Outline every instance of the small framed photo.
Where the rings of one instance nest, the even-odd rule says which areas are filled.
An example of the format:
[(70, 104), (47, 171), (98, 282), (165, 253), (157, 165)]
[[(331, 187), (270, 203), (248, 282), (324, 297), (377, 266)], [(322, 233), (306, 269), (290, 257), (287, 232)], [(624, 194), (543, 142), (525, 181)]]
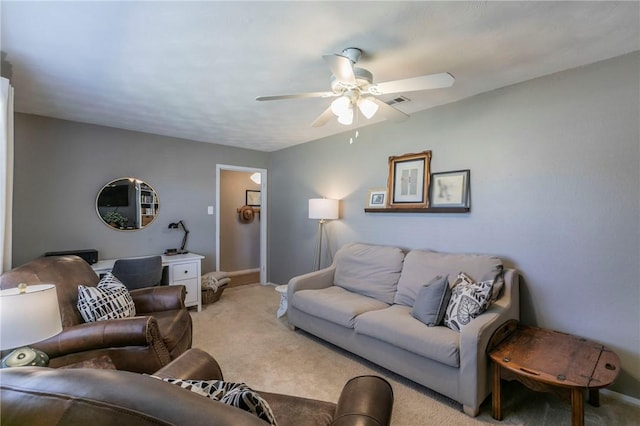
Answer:
[(387, 205), (387, 188), (373, 188), (368, 191), (367, 201), (366, 204), (366, 208), (385, 208)]
[(469, 194), (470, 180), (470, 170), (460, 170), (440, 173), (433, 173), (431, 177), (430, 199), (432, 207), (470, 207), (470, 198)]
[(428, 191), (430, 178), (430, 169), (431, 151), (422, 151), (424, 152), (389, 157), (389, 166), (388, 189), (389, 199), (387, 204), (391, 207), (418, 208), (424, 208), (429, 207)]
[(246, 190), (246, 199), (245, 204), (248, 206), (256, 207), (260, 207), (261, 205), (261, 191), (255, 190)]

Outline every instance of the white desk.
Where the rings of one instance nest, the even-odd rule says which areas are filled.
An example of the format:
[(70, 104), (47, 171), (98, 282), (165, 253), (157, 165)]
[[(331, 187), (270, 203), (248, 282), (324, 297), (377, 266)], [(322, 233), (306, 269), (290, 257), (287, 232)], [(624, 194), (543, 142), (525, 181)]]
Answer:
[[(173, 256), (162, 255), (162, 266), (168, 266), (169, 285), (185, 285), (187, 292), (185, 302), (186, 307), (196, 306), (198, 312), (201, 311), (201, 260), (205, 257), (194, 253), (186, 253), (188, 254), (171, 255)], [(103, 274), (112, 270), (116, 259), (101, 260), (91, 266), (97, 274)]]

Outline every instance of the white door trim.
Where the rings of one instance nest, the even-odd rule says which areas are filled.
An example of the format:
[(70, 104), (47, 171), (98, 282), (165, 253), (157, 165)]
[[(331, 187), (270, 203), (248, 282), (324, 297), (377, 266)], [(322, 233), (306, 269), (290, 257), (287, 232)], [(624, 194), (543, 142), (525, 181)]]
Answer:
[(260, 284), (267, 284), (267, 204), (267, 169), (220, 164), (216, 164), (216, 202), (215, 206), (216, 224), (216, 270), (220, 271), (220, 175), (221, 170), (239, 171), (257, 173), (258, 171), (261, 175), (261, 196), (260, 219)]

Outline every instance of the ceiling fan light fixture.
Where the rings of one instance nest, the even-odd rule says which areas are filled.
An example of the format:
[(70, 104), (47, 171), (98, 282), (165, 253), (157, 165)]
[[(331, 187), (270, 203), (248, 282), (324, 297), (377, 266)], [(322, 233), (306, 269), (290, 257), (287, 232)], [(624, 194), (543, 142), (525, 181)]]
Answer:
[(331, 111), (338, 117), (345, 113), (350, 108), (351, 104), (351, 100), (345, 96), (340, 96), (331, 103)]
[(256, 172), (250, 175), (250, 179), (255, 183), (257, 184), (261, 184), (261, 174), (260, 172)]
[(379, 107), (376, 103), (366, 96), (365, 98), (361, 98), (358, 102), (358, 108), (367, 119), (371, 119), (376, 113)]
[(338, 122), (344, 125), (351, 125), (353, 122), (354, 113), (353, 108), (347, 108), (343, 113), (338, 116)]
[(331, 91), (299, 93), (270, 96), (260, 96), (255, 99), (261, 101), (312, 98), (335, 98), (311, 124), (315, 128), (320, 127), (333, 120), (334, 115), (339, 123), (345, 125), (352, 125), (355, 119), (357, 128), (360, 113), (367, 119), (371, 119), (379, 112), (381, 118), (396, 122), (401, 122), (407, 119), (410, 115), (393, 106), (388, 102), (384, 102), (377, 97), (390, 94), (402, 98), (402, 93), (451, 87), (456, 79), (450, 74), (445, 72), (377, 83), (374, 83), (373, 74), (368, 70), (355, 66), (362, 54), (361, 49), (351, 47), (343, 50), (342, 54), (322, 55), (323, 59), (331, 71), (330, 83)]

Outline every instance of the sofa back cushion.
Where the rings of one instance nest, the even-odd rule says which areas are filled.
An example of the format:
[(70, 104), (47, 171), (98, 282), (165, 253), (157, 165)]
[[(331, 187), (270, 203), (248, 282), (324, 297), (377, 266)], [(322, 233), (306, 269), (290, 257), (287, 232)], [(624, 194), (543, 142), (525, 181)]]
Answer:
[(334, 264), (336, 268), (334, 279), (334, 284), (352, 292), (367, 296), (389, 304), (393, 303), (399, 278), (403, 267), (404, 253), (401, 249), (395, 247), (374, 245), (359, 243), (352, 243), (341, 248), (335, 255)]
[(479, 281), (491, 273), (496, 274), (502, 269), (502, 260), (494, 256), (474, 254), (446, 253), (422, 250), (412, 250), (406, 255), (402, 272), (398, 282), (397, 291), (394, 299), (394, 303), (413, 307), (419, 291), (423, 286), (439, 275), (449, 275), (449, 281), (452, 285), (460, 271)]

